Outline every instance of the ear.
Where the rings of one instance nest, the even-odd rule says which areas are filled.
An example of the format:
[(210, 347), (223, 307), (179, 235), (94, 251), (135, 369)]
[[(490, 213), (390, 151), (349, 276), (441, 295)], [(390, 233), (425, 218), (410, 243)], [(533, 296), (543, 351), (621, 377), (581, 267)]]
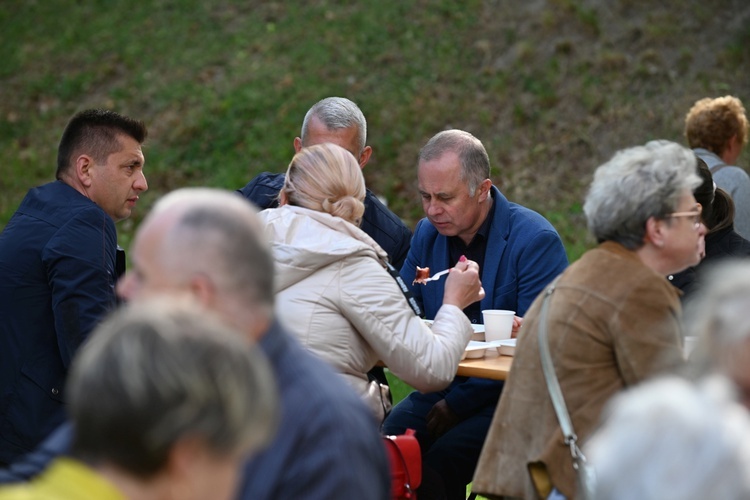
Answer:
[(302, 148), (302, 144), (301, 139), (300, 137), (295, 137), (293, 144), (295, 152), (296, 153), (300, 152)]
[(84, 187), (89, 188), (92, 183), (92, 172), (95, 163), (91, 157), (87, 155), (81, 155), (76, 158), (74, 167), (75, 171), (75, 175), (77, 179)]
[(657, 219), (652, 216), (646, 221), (646, 225), (644, 239), (644, 243), (648, 242), (658, 249), (664, 247), (666, 234), (665, 229), (667, 222), (664, 220)]
[(479, 190), (478, 200), (480, 203), (485, 201), (489, 196), (490, 190), (492, 186), (492, 182), (491, 179), (486, 179), (479, 185), (478, 192)]
[(288, 198), (285, 192), (282, 189), (279, 194), (279, 206), (283, 206), (288, 204)]
[(372, 149), (370, 146), (366, 146), (360, 155), (359, 160), (359, 164), (361, 168), (364, 168), (365, 166), (368, 162), (370, 158), (372, 153)]
[(202, 273), (199, 273), (192, 276), (188, 286), (193, 297), (203, 306), (210, 310), (213, 310), (217, 295), (215, 286), (210, 277)]
[(188, 484), (190, 479), (193, 475), (197, 464), (199, 465), (203, 450), (201, 441), (197, 438), (193, 437), (182, 437), (173, 444), (168, 453), (167, 461), (162, 472), (169, 479), (170, 486), (179, 490), (183, 489)]

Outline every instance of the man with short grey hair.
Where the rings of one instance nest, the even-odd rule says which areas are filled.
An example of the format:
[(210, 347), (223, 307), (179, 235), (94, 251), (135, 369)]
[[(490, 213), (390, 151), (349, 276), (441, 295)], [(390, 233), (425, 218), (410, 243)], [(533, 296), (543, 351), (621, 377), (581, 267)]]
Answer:
[[(303, 121), (300, 137), (294, 139), (294, 148), (297, 153), (304, 147), (328, 142), (342, 147), (354, 155), (362, 169), (368, 162), (372, 153), (372, 148), (366, 145), (367, 123), (359, 107), (351, 100), (340, 97), (328, 97), (316, 103), (306, 114)], [(364, 200), (365, 210), (360, 228), (373, 238), (388, 254), (392, 265), (397, 269), (401, 267), (407, 254), (412, 233), (400, 219), (392, 212), (368, 189)], [(264, 172), (257, 176), (238, 192), (262, 209), (278, 207), (278, 195), (284, 183), (284, 174)]]
[[(401, 275), (406, 283), (413, 283), (417, 266), (437, 271), (453, 267), (463, 256), (478, 263), (486, 295), (484, 299), (467, 307), (464, 312), (473, 323), (483, 323), (482, 309), (512, 310), (522, 317), (531, 303), (546, 284), (567, 267), (567, 258), (561, 240), (552, 225), (539, 214), (507, 200), (491, 182), (489, 157), (481, 141), (466, 131), (448, 130), (436, 134), (420, 151), (418, 166), (418, 187), (426, 217), (418, 223)], [(449, 500), (466, 497), (466, 485), (470, 482), (504, 382), (478, 378), (456, 377), (448, 389), (430, 394), (412, 393), (395, 407), (383, 426), (385, 434), (399, 434), (410, 428), (415, 429), (422, 448), (424, 469), (423, 484), (418, 492), (420, 500), (446, 495)], [(442, 303), (443, 281), (425, 286), (412, 284), (411, 291), (429, 319), (433, 319)]]
[(210, 189), (180, 189), (160, 200), (138, 229), (132, 249), (132, 269), (118, 284), (118, 293), (128, 301), (143, 302), (164, 295), (194, 299), (201, 308), (216, 314), (229, 326), (243, 333), (247, 342), (256, 342), (270, 360), (281, 396), (282, 414), (278, 433), (267, 449), (246, 464), (240, 498), (250, 500), (275, 499), (387, 499), (390, 492), (389, 468), (375, 419), (356, 393), (341, 380), (329, 366), (309, 353), (288, 334), (273, 316), (273, 260), (252, 205), (232, 193)]

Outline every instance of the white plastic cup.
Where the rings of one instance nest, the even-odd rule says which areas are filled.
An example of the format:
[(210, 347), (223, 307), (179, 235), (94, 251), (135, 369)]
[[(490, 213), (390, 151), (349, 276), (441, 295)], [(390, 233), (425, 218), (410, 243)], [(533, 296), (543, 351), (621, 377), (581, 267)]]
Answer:
[(512, 334), (513, 320), (515, 315), (515, 311), (503, 310), (482, 310), (485, 328), (485, 337), (487, 342), (510, 339)]

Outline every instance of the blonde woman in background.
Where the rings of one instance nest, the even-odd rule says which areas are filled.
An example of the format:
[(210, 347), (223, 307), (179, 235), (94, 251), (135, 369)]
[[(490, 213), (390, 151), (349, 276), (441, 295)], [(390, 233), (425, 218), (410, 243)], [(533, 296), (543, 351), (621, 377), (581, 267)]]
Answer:
[(476, 263), (467, 260), (457, 263), (446, 279), (444, 301), (431, 329), (415, 313), (396, 281), (387, 270), (387, 255), (378, 244), (358, 227), (364, 210), (365, 185), (361, 170), (351, 153), (338, 146), (326, 143), (305, 148), (295, 155), (289, 166), (280, 196), (280, 207), (260, 213), (277, 264), (276, 309), (279, 317), (308, 349), (332, 365), (365, 399), (381, 421), (385, 412), (380, 392), (365, 374), (381, 359), (394, 374), (421, 391), (434, 391), (446, 387), (453, 378), (462, 354), (473, 332), (471, 324), (461, 310), (484, 296)]

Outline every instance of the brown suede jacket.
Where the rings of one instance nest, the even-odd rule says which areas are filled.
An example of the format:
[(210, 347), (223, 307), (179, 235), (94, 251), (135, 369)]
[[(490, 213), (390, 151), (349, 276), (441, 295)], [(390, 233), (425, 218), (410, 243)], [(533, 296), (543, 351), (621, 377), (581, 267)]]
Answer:
[[(574, 429), (582, 447), (595, 429), (605, 404), (618, 392), (660, 372), (678, 367), (682, 362), (680, 323), (681, 308), (678, 293), (667, 279), (644, 265), (635, 253), (614, 242), (606, 242), (584, 255), (561, 275), (551, 299), (547, 321), (552, 358)], [(547, 497), (553, 485), (568, 498), (574, 498), (576, 480), (569, 449), (565, 444), (548, 392), (541, 366), (537, 336), (541, 295), (529, 309), (520, 333), (511, 372), (501, 397), (474, 476), (473, 491), (489, 497), (505, 496), (527, 498)]]

